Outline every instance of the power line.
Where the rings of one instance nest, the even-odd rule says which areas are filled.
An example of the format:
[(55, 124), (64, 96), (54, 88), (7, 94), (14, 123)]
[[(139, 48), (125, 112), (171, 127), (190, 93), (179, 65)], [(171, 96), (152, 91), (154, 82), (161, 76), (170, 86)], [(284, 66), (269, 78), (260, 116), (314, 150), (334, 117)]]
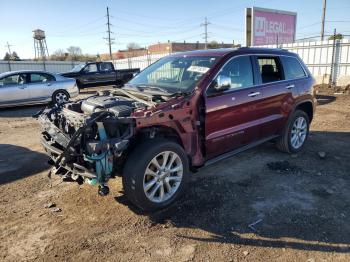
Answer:
[(208, 21), (206, 16), (204, 22), (205, 23), (203, 23), (199, 26), (204, 26), (204, 33), (205, 45), (205, 49), (207, 49), (208, 39), (208, 29), (207, 31), (208, 25), (211, 23), (209, 22)]
[(215, 26), (219, 27), (219, 29), (230, 31), (244, 32), (246, 31), (240, 28), (234, 28), (229, 26), (223, 25), (217, 23), (213, 23), (212, 21), (212, 25)]
[(326, 20), (326, 22), (335, 23), (350, 23), (350, 20)]
[(79, 37), (92, 36), (104, 34), (107, 32), (105, 31), (97, 31), (99, 32), (94, 32), (83, 34), (76, 34), (60, 35), (52, 35), (50, 34), (46, 36), (53, 37)]
[(310, 24), (300, 27), (297, 28), (298, 32), (299, 31), (306, 28), (321, 24), (323, 22), (316, 22), (311, 24)]
[[(170, 36), (176, 34), (181, 34), (179, 35), (186, 33), (199, 30), (198, 25), (197, 26), (188, 30), (175, 31), (171, 32), (164, 32), (160, 34), (158, 32), (156, 35), (157, 37), (162, 36), (166, 36), (164, 37)], [(139, 37), (150, 38), (155, 37), (154, 33), (146, 34), (148, 33), (143, 34), (145, 33), (119, 33), (119, 30), (118, 32), (118, 36), (128, 36)], [(133, 31), (136, 32), (141, 32), (139, 31)], [(118, 29), (120, 28), (118, 25)], [(129, 30), (132, 31), (134, 30)]]
[[(59, 32), (58, 33), (64, 32), (68, 30), (69, 28), (69, 30), (74, 29), (71, 31), (74, 31), (78, 29), (80, 29), (95, 23), (105, 18), (105, 16), (101, 16), (99, 17), (98, 17), (83, 24), (79, 24), (77, 25), (73, 24), (65, 26), (63, 28), (61, 27)], [(90, 30), (90, 27), (89, 28)], [(64, 31), (61, 31), (62, 30)]]

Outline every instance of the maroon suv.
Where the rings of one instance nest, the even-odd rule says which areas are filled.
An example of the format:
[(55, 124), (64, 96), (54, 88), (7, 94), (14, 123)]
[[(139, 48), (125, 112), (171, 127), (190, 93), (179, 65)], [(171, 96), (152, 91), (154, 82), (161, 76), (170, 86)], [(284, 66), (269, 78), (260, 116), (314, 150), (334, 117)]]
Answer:
[(195, 170), (204, 165), (210, 164), (270, 140), (276, 141), (277, 147), (285, 152), (294, 153), (302, 149), (307, 137), (315, 106), (315, 99), (313, 95), (313, 78), (305, 65), (297, 55), (281, 49), (239, 48), (196, 51), (175, 54), (162, 58), (142, 71), (122, 88), (100, 93), (87, 99), (47, 108), (38, 117), (43, 128), (42, 142), (51, 160), (53, 167), (51, 171), (67, 180), (97, 184), (99, 194), (104, 195), (110, 192), (107, 183), (110, 178), (118, 175), (122, 176), (124, 191), (130, 201), (144, 210), (152, 210), (165, 207), (177, 199), (184, 190), (191, 171)]

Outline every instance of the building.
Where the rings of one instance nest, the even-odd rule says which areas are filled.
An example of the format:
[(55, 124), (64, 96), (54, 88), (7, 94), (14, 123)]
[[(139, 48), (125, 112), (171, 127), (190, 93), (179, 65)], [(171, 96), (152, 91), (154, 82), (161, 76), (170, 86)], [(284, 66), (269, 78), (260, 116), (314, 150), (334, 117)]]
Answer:
[(113, 53), (113, 58), (116, 59), (121, 59), (135, 57), (142, 56), (147, 54), (147, 49), (145, 48), (140, 48), (136, 49), (132, 49), (122, 50), (117, 51), (119, 52)]
[[(162, 53), (163, 54), (168, 52), (169, 53), (177, 52), (188, 51), (203, 49), (205, 48), (205, 44), (203, 43), (195, 42), (197, 43), (189, 43), (183, 42), (179, 43), (173, 42), (168, 42), (166, 43), (161, 43), (155, 44), (148, 46), (148, 50), (149, 54), (158, 54)], [(233, 43), (232, 44), (218, 43), (214, 41), (209, 43), (208, 44), (208, 48), (230, 48), (235, 47)]]
[[(165, 43), (160, 43), (149, 45), (147, 49), (145, 48), (132, 49), (120, 50), (112, 55), (114, 60), (129, 58), (143, 56), (149, 54), (162, 54), (187, 51), (205, 49), (205, 43), (201, 43), (197, 42), (196, 43), (178, 42), (169, 42)], [(224, 43), (218, 43), (214, 41), (208, 43), (208, 48), (227, 48), (238, 47), (237, 45)], [(100, 56), (102, 60), (108, 60), (110, 55), (104, 54)]]

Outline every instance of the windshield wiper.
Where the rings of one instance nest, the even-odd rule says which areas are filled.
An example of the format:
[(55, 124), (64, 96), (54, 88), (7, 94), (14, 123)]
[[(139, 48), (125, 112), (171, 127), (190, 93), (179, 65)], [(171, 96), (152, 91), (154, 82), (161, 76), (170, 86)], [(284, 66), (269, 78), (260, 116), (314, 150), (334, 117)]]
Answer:
[(158, 91), (157, 94), (160, 90), (160, 94), (163, 95), (172, 97), (177, 96), (184, 96), (191, 94), (191, 92), (179, 90), (177, 90), (174, 92), (170, 92), (164, 88), (156, 86), (144, 85), (138, 85), (136, 86), (128, 84), (126, 87), (133, 88), (139, 91), (143, 91), (146, 89), (151, 90), (149, 91), (155, 90), (153, 91)]
[(186, 91), (188, 92), (184, 91), (178, 91), (180, 90), (177, 91), (173, 93), (172, 92), (170, 96), (174, 97), (175, 96), (186, 96), (191, 94), (193, 92)]
[(161, 93), (172, 94), (169, 91), (164, 88), (156, 86), (144, 85), (137, 85), (136, 88), (138, 88), (140, 91), (140, 89), (144, 89), (157, 90), (163, 92)]

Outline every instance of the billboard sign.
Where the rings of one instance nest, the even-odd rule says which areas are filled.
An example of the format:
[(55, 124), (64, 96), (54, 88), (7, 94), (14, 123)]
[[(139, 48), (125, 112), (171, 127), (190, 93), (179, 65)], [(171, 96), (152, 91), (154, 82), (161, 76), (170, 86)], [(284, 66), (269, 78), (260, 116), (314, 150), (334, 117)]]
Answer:
[(247, 8), (246, 13), (246, 34), (247, 46), (269, 45), (274, 44), (292, 43), (295, 39), (296, 27), (296, 22), (297, 14), (292, 12), (261, 8), (254, 7), (252, 8)]

